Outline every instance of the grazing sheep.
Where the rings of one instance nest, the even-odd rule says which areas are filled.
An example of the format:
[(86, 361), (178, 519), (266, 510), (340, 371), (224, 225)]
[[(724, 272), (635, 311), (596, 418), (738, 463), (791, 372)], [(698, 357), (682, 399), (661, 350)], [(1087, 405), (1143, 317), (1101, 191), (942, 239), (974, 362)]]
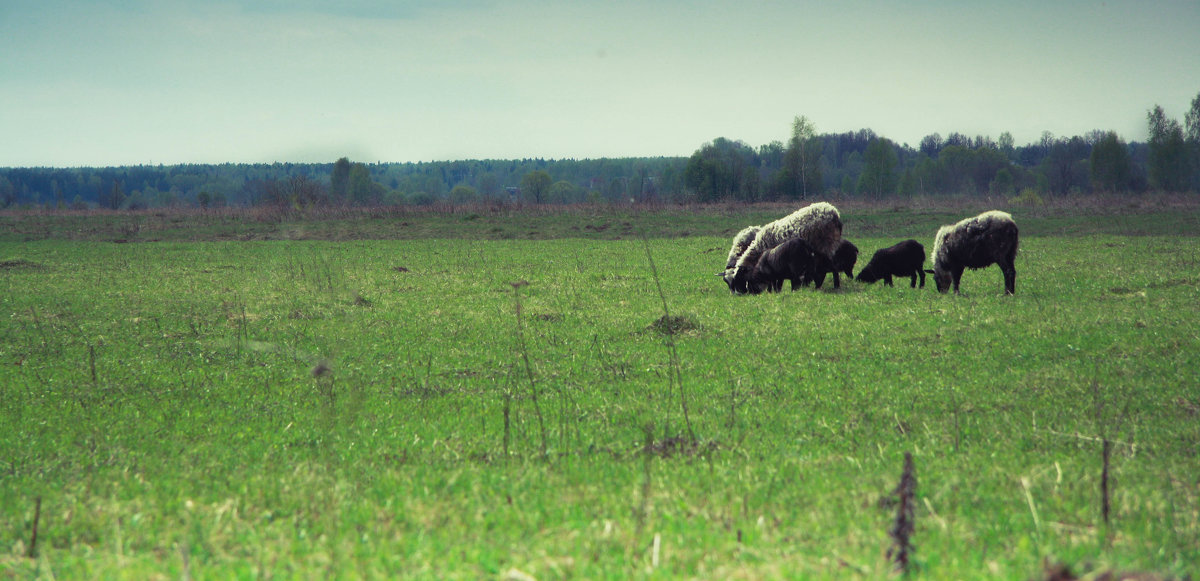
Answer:
[(805, 280), (812, 277), (815, 266), (815, 255), (808, 243), (802, 238), (792, 238), (762, 254), (755, 267), (753, 275), (748, 279), (747, 291), (756, 294), (765, 290), (769, 292), (781, 292), (784, 280), (791, 280), (791, 289), (795, 291), (805, 284)]
[(925, 273), (923, 269), (926, 256), (923, 246), (915, 240), (909, 239), (889, 247), (877, 250), (869, 262), (860, 272), (856, 280), (870, 284), (882, 279), (887, 286), (893, 286), (893, 276), (900, 277), (911, 277), (911, 287), (916, 289), (919, 276), (921, 289), (925, 287)]
[(832, 262), (835, 268), (839, 271), (845, 273), (847, 277), (853, 278), (853, 270), (859, 254), (859, 248), (848, 240), (842, 239), (840, 244), (834, 254)]
[(935, 238), (932, 257), (934, 267), (932, 271), (939, 292), (946, 292), (952, 284), (955, 294), (959, 292), (960, 279), (964, 268), (979, 269), (996, 263), (1004, 274), (1005, 294), (1015, 294), (1015, 259), (1018, 249), (1018, 229), (1010, 214), (998, 211), (989, 211), (972, 218), (965, 219), (953, 225), (947, 225), (940, 228)]
[(735, 236), (727, 259), (727, 263), (724, 271), (716, 275), (723, 276), (727, 284), (731, 282), (733, 277), (733, 273), (738, 260), (749, 246), (751, 245), (762, 226), (749, 226), (738, 232)]
[(842, 239), (831, 259), (824, 256), (818, 256), (812, 277), (805, 281), (806, 285), (809, 279), (815, 282), (815, 288), (821, 288), (827, 273), (844, 273), (849, 278), (853, 278), (853, 269), (856, 263), (859, 252), (858, 248), (848, 240)]
[[(803, 238), (817, 256), (832, 257), (841, 240), (842, 224), (838, 210), (829, 203), (819, 202), (800, 209), (780, 219), (763, 226), (734, 266), (732, 276), (725, 277), (732, 293), (748, 293), (748, 282), (763, 253), (792, 238)], [(834, 271), (834, 288), (840, 287), (839, 274)]]

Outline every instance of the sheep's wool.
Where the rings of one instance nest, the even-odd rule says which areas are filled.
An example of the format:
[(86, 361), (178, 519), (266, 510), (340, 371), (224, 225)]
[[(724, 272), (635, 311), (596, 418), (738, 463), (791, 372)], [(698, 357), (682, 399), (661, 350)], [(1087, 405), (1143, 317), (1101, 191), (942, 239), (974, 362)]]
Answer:
[(738, 260), (745, 251), (752, 243), (758, 233), (763, 228), (760, 226), (749, 226), (740, 231), (735, 237), (727, 259), (726, 270), (730, 269), (736, 266)]
[(934, 265), (945, 264), (948, 258), (945, 253), (949, 251), (946, 242), (951, 234), (975, 226), (983, 227), (991, 223), (1008, 222), (1013, 222), (1012, 216), (1008, 213), (1000, 211), (992, 210), (980, 214), (974, 217), (964, 219), (952, 225), (946, 225), (941, 227), (936, 234), (932, 254)]

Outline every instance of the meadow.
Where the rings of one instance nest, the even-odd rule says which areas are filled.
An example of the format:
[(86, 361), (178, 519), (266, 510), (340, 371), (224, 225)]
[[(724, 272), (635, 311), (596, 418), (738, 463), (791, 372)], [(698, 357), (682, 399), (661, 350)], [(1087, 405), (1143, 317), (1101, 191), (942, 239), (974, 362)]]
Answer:
[[(904, 454), (911, 453), (915, 469), (914, 578), (1037, 578), (1046, 563), (1067, 563), (1075, 572), (1146, 571), (1169, 576), (1200, 575), (1200, 209), (1011, 209), (1022, 230), (1016, 296), (1005, 297), (997, 268), (965, 273), (962, 296), (881, 284), (732, 297), (718, 277), (734, 231), (784, 213), (773, 207), (721, 208), (700, 212), (382, 215), (321, 221), (143, 216), (4, 215), (0, 249), (0, 579), (409, 578), (413, 579), (890, 578), (896, 574), (887, 554)], [(920, 208), (847, 208), (838, 204), (863, 266), (873, 250), (913, 236), (927, 246), (948, 213)], [(478, 235), (446, 234), (445, 223)]]

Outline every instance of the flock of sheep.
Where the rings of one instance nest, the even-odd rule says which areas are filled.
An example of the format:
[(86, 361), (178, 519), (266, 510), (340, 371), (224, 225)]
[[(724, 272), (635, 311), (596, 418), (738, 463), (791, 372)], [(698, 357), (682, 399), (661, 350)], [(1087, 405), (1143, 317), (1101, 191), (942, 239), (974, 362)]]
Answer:
[[(733, 294), (754, 294), (781, 291), (785, 280), (791, 280), (792, 291), (812, 281), (819, 290), (827, 273), (833, 273), (834, 288), (840, 288), (840, 273), (852, 276), (859, 249), (841, 236), (843, 227), (839, 211), (830, 203), (820, 202), (805, 207), (769, 224), (744, 228), (734, 238), (724, 271), (720, 273)], [(933, 242), (933, 270), (924, 269), (926, 255), (923, 246), (915, 240), (906, 240), (875, 252), (868, 264), (859, 273), (857, 281), (872, 283), (882, 280), (891, 287), (894, 277), (910, 277), (912, 288), (925, 285), (925, 273), (932, 273), (939, 292), (958, 291), (964, 268), (979, 269), (996, 263), (1003, 273), (1006, 294), (1015, 294), (1015, 259), (1018, 248), (1018, 228), (1008, 213), (989, 211), (939, 229)]]

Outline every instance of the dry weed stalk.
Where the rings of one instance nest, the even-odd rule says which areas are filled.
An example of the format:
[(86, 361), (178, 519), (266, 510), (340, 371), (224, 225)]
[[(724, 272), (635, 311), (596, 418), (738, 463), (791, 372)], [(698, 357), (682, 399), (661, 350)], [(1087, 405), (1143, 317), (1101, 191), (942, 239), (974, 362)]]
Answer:
[(1101, 509), (1102, 520), (1105, 530), (1104, 534), (1106, 542), (1110, 541), (1111, 513), (1111, 497), (1113, 484), (1111, 476), (1111, 458), (1113, 442), (1109, 437), (1110, 425), (1119, 426), (1128, 414), (1131, 396), (1127, 398), (1123, 409), (1115, 421), (1106, 421), (1104, 411), (1104, 400), (1102, 396), (1100, 384), (1097, 380), (1093, 380), (1091, 387), (1095, 411), (1095, 419), (1099, 429), (1099, 440), (1102, 445), (1102, 468), (1100, 481)]
[(31, 559), (36, 558), (37, 554), (38, 527), (39, 525), (42, 499), (39, 495), (35, 500), (35, 512), (32, 527), (31, 539), (27, 554), (27, 557)]
[(914, 465), (911, 453), (905, 452), (904, 465), (900, 481), (892, 493), (897, 499), (897, 511), (888, 535), (892, 538), (892, 544), (887, 553), (888, 560), (895, 563), (895, 570), (906, 576), (912, 569), (912, 553), (916, 551), (911, 539), (915, 529), (915, 491), (917, 484)]
[(516, 330), (518, 341), (518, 345), (530, 385), (532, 402), (538, 423), (541, 439), (541, 455), (544, 459), (548, 454), (548, 438), (542, 413), (540, 409), (539, 395), (528, 353), (527, 347), (524, 338), (521, 301), (519, 295), (519, 289), (530, 284), (523, 279), (517, 282), (510, 283), (514, 290), (514, 294), (516, 325)]
[(1110, 460), (1112, 448), (1112, 443), (1105, 437), (1102, 446), (1102, 470), (1100, 486), (1101, 488), (1101, 510), (1103, 522), (1106, 527), (1110, 526), (1110, 514), (1111, 510), (1110, 491)]
[[(682, 382), (679, 356), (675, 345), (673, 332), (665, 332), (664, 336), (668, 349), (670, 366), (668, 373), (670, 388), (678, 388), (682, 413), (690, 441), (694, 447), (698, 441), (690, 421), (688, 405)], [(672, 319), (669, 313), (668, 305), (661, 284), (659, 275), (651, 254), (648, 239), (643, 235), (642, 239), (647, 258), (662, 304), (664, 314), (661, 320), (668, 325)]]

